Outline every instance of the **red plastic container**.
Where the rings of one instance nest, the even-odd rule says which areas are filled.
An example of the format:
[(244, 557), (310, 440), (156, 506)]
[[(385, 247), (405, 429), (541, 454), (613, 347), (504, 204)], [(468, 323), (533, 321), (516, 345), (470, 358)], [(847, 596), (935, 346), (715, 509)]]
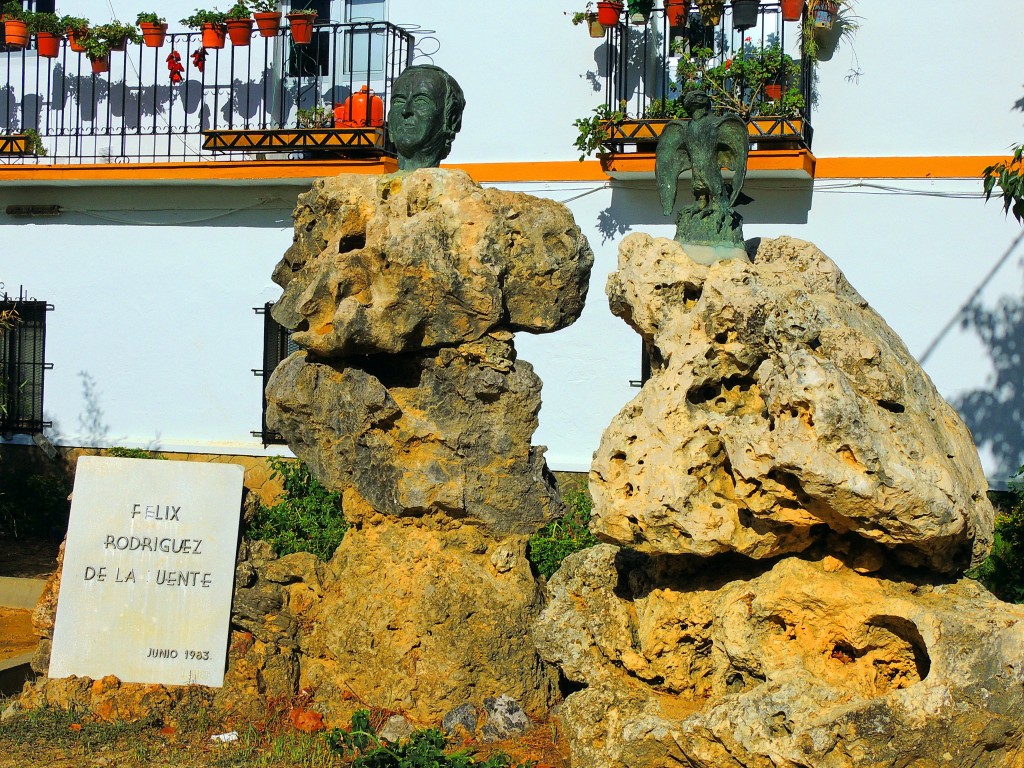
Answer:
[(335, 127), (378, 127), (384, 125), (384, 101), (367, 86), (363, 85), (358, 92), (353, 94), (341, 105), (335, 105), (334, 109)]

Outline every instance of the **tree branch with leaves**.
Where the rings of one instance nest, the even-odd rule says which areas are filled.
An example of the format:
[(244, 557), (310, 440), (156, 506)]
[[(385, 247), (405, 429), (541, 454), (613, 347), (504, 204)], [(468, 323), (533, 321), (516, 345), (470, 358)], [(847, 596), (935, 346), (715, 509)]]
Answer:
[(984, 180), (984, 191), (986, 201), (990, 199), (997, 188), (1002, 199), (1004, 214), (1012, 213), (1018, 222), (1024, 223), (1024, 145), (1018, 145), (1014, 149), (1011, 159), (985, 168), (983, 172)]

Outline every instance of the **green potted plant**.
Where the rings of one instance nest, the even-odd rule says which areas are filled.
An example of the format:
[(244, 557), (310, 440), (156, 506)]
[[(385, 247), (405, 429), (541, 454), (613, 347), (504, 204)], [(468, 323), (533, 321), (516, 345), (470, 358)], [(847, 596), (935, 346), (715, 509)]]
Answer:
[(701, 20), (705, 26), (715, 27), (719, 24), (724, 13), (724, 0), (696, 0)]
[(571, 21), (573, 25), (586, 24), (591, 38), (600, 38), (604, 37), (605, 33), (604, 27), (600, 24), (597, 13), (593, 9), (592, 2), (587, 2), (586, 6), (584, 11), (574, 12), (571, 17)]
[(278, 0), (251, 0), (251, 5), (256, 26), (261, 37), (275, 37), (279, 32), (282, 15), (278, 5)]
[(286, 15), (289, 22), (291, 35), (295, 44), (300, 45), (310, 43), (312, 39), (313, 27), (313, 23), (317, 14), (315, 9), (307, 8), (294, 8)]
[(11, 0), (3, 6), (0, 18), (3, 22), (5, 41), (6, 45), (17, 48), (26, 48), (29, 40), (29, 32), (26, 17), (26, 13), (18, 0)]
[(631, 23), (638, 26), (646, 25), (654, 8), (654, 0), (627, 0), (628, 7), (627, 11), (629, 15)]
[(180, 20), (183, 25), (193, 29), (202, 31), (202, 47), (212, 49), (224, 48), (227, 30), (225, 22), (227, 13), (216, 10), (204, 10), (196, 9), (193, 14)]
[(591, 116), (575, 120), (574, 125), (578, 131), (578, 135), (574, 145), (582, 153), (579, 158), (581, 162), (588, 156), (601, 148), (603, 142), (607, 141), (610, 136), (609, 132), (612, 127), (627, 117), (623, 107), (619, 110), (613, 110), (606, 105), (598, 105)]
[(334, 120), (333, 114), (326, 107), (318, 105), (313, 107), (297, 110), (296, 119), (298, 127), (307, 129), (332, 127)]
[(137, 44), (142, 42), (142, 35), (135, 26), (122, 23), (116, 20), (106, 24), (97, 26), (91, 29), (88, 37), (98, 37), (108, 41), (111, 51), (124, 51), (128, 41)]
[(233, 45), (238, 46), (248, 46), (250, 42), (254, 21), (249, 7), (244, 0), (238, 0), (226, 13), (226, 23), (229, 36)]
[(604, 29), (601, 24), (597, 19), (597, 13), (592, 2), (588, 2), (587, 7), (583, 10), (575, 11), (570, 18), (573, 27), (578, 27), (583, 24), (587, 25), (587, 30), (593, 38), (604, 37)]
[(95, 30), (91, 30), (89, 34), (81, 42), (84, 51), (91, 63), (93, 73), (98, 75), (110, 71), (110, 54), (112, 49), (110, 40), (95, 33)]
[(28, 30), (36, 36), (36, 48), (39, 55), (48, 58), (56, 58), (59, 54), (61, 42), (64, 36), (64, 29), (61, 18), (51, 12), (34, 12), (27, 14)]
[(40, 135), (36, 129), (27, 129), (22, 133), (26, 138), (27, 150), (32, 154), (38, 156), (47, 156), (47, 151), (42, 142)]
[(165, 19), (154, 12), (139, 12), (136, 23), (142, 32), (144, 42), (147, 47), (158, 48), (163, 46), (168, 26)]
[(81, 17), (67, 16), (61, 17), (61, 24), (65, 31), (71, 50), (77, 53), (84, 53), (84, 48), (82, 42), (88, 34), (90, 24), (89, 20)]

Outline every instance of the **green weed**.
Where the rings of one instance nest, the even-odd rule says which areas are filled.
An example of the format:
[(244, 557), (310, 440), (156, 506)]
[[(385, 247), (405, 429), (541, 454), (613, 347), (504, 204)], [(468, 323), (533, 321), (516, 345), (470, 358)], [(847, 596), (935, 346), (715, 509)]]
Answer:
[(297, 552), (311, 552), (324, 561), (329, 560), (341, 542), (348, 527), (342, 512), (340, 494), (327, 489), (316, 480), (303, 462), (275, 457), (268, 460), (274, 476), (283, 479), (284, 492), (277, 502), (270, 506), (259, 505), (246, 533), (250, 539), (267, 541), (279, 556)]
[[(408, 740), (398, 744), (378, 738), (370, 724), (370, 716), (368, 710), (360, 710), (353, 714), (350, 729), (335, 729), (327, 734), (327, 742), (334, 751), (346, 758), (350, 758), (352, 768), (511, 768), (510, 758), (503, 754), (495, 754), (481, 762), (476, 761), (472, 750), (466, 749), (445, 754), (446, 738), (438, 728), (416, 730)], [(529, 764), (518, 764), (515, 768), (531, 768), (537, 764), (531, 761)]]
[(529, 539), (528, 558), (540, 574), (548, 579), (556, 571), (566, 557), (573, 553), (597, 545), (598, 539), (588, 530), (592, 511), (592, 501), (586, 487), (578, 486), (563, 493), (563, 500), (570, 511), (562, 518), (550, 522)]
[[(997, 515), (993, 548), (988, 558), (979, 566), (966, 574), (978, 580), (997, 597), (1007, 602), (1024, 603), (1024, 480), (1019, 479), (1009, 484), (1011, 504)], [(1023, 466), (1015, 476), (1020, 479), (1024, 470)]]

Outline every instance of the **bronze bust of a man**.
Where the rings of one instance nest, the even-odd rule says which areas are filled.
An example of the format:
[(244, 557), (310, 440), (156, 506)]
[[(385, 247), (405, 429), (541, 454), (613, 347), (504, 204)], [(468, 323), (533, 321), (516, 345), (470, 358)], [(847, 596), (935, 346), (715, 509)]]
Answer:
[(448, 156), (456, 133), (460, 130), (465, 101), (461, 87), (444, 69), (431, 65), (415, 65), (404, 70), (393, 85), (388, 116), (388, 135), (397, 148), (399, 170), (406, 171), (438, 166), (441, 160)]

